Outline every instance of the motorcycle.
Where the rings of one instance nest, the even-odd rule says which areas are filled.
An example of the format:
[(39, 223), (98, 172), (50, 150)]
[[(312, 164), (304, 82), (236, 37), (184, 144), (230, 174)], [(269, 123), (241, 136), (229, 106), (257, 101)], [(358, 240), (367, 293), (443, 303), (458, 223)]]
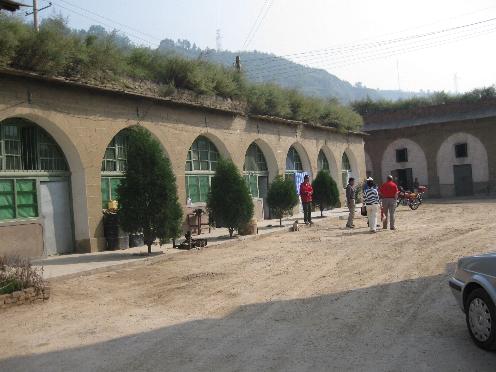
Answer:
[(397, 201), (397, 206), (402, 205), (410, 207), (410, 209), (415, 210), (422, 204), (423, 198), (423, 194), (427, 191), (427, 187), (423, 186), (419, 186), (418, 191), (414, 192), (407, 191), (401, 188), (398, 194)]

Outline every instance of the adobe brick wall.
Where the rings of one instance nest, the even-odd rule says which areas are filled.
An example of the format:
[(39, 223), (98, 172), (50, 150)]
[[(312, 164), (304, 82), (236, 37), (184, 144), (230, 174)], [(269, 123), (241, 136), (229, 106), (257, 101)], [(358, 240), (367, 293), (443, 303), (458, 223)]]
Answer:
[[(446, 185), (444, 181), (439, 179), (437, 168), (437, 155), (442, 143), (452, 135), (461, 132), (475, 136), (483, 145), (487, 153), (489, 177), (489, 182), (474, 183), (474, 192), (478, 194), (496, 193), (496, 117), (482, 119), (458, 121), (453, 121), (445, 123), (422, 125), (397, 129), (381, 130), (370, 131), (365, 139), (365, 150), (370, 158), (373, 169), (374, 178), (381, 179), (383, 174), (381, 164), (384, 153), (389, 144), (399, 139), (405, 138), (416, 142), (424, 151), (427, 161), (429, 197), (439, 197), (443, 195), (454, 195), (453, 185)], [(472, 164), (474, 168), (480, 164)]]
[(315, 175), (317, 171), (317, 158), (321, 148), (328, 158), (332, 175), (339, 184), (341, 180), (341, 157), (346, 150), (354, 169), (355, 177), (364, 178), (365, 170), (363, 135), (344, 134), (328, 128), (320, 128), (298, 123), (288, 123), (244, 116), (238, 112), (221, 111), (207, 108), (180, 105), (148, 98), (48, 82), (26, 77), (5, 75), (0, 72), (0, 121), (10, 117), (21, 117), (31, 120), (45, 129), (57, 142), (66, 156), (70, 168), (75, 230), (75, 252), (101, 251), (105, 248), (102, 220), (100, 180), (101, 162), (107, 145), (120, 130), (138, 124), (144, 126), (159, 140), (171, 162), (176, 177), (180, 202), (185, 206), (186, 202), (185, 185), (185, 162), (189, 148), (197, 136), (203, 135), (209, 138), (217, 147), (222, 156), (231, 159), (242, 170), (246, 150), (254, 140), (261, 148), (268, 162), (270, 180), (285, 171), (286, 155), (291, 145), (295, 146), (301, 155), (305, 170)]

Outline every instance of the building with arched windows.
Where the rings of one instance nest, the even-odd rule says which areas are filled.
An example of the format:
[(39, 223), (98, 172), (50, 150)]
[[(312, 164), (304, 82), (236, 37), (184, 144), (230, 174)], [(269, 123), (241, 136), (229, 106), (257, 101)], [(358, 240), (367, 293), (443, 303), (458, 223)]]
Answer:
[(413, 189), (416, 182), (429, 188), (428, 197), (448, 197), (492, 194), (496, 192), (496, 135), (493, 128), (496, 123), (496, 99), (486, 99), (475, 102), (459, 102), (387, 112), (370, 114), (364, 117), (365, 123), (364, 130), (368, 135), (365, 141), (365, 153), (367, 171), (377, 179), (383, 180), (389, 174), (396, 178), (398, 184), (407, 189)]
[(127, 128), (137, 125), (144, 127), (158, 140), (170, 162), (176, 178), (179, 199), (185, 210), (204, 207), (218, 158), (231, 159), (243, 175), (256, 204), (257, 218), (266, 218), (270, 215), (266, 199), (269, 185), (278, 174), (296, 179), (304, 174), (314, 177), (319, 170), (329, 171), (335, 179), (341, 178), (340, 165), (344, 153), (349, 159), (348, 171), (358, 177), (365, 176), (364, 134), (360, 133), (342, 133), (336, 129), (276, 118), (248, 115), (242, 103), (216, 98), (193, 96), (189, 99), (169, 97), (152, 97), (9, 70), (0, 70), (0, 235), (0, 254), (9, 253), (32, 256), (105, 250), (106, 245), (101, 212), (108, 207), (110, 201), (118, 200), (118, 186), (125, 175), (127, 159)]

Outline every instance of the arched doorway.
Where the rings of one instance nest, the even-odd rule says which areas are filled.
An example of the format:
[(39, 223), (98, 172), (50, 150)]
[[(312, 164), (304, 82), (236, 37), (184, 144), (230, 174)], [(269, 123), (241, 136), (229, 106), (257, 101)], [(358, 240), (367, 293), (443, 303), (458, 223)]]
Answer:
[(215, 173), (217, 163), (220, 157), (218, 150), (214, 143), (204, 136), (198, 136), (189, 149), (185, 165), (186, 188), (187, 204), (206, 203), (207, 201), (211, 180)]
[(459, 196), (466, 196), (476, 194), (488, 193), (490, 188), (489, 181), (489, 167), (487, 151), (480, 139), (471, 134), (462, 132), (458, 132), (451, 135), (443, 141), (436, 156), (437, 170), (439, 181), (440, 193), (442, 197)]
[(267, 199), (269, 180), (269, 170), (265, 156), (263, 152), (257, 144), (254, 141), (248, 148), (245, 154), (245, 159), (243, 169), (244, 178), (247, 185), (253, 198), (262, 200), (262, 206), (263, 216), (256, 216), (259, 218), (269, 217), (269, 213)]
[(384, 152), (381, 164), (382, 170), (382, 181), (384, 181), (389, 174), (393, 176), (398, 185), (408, 190), (413, 190), (415, 178), (422, 185), (427, 185), (428, 181), (428, 175), (427, 160), (424, 151), (416, 142), (406, 138), (400, 138), (389, 144)]
[(74, 246), (72, 204), (70, 190), (70, 172), (63, 152), (49, 133), (35, 123), (24, 118), (9, 118), (0, 122), (0, 225), (7, 223), (15, 226), (19, 223), (19, 232), (25, 221), (31, 221), (35, 224), (39, 223), (42, 227), (40, 250), (31, 250), (29, 255), (48, 255), (73, 252)]

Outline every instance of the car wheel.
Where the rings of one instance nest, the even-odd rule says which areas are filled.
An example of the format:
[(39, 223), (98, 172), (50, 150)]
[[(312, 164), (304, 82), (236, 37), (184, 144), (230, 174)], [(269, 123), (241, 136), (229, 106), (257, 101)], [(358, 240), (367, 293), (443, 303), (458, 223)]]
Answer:
[(469, 332), (475, 344), (480, 347), (487, 350), (494, 350), (496, 347), (496, 324), (492, 323), (496, 320), (496, 313), (495, 306), (485, 289), (479, 288), (472, 291), (467, 298), (466, 307), (466, 321)]

